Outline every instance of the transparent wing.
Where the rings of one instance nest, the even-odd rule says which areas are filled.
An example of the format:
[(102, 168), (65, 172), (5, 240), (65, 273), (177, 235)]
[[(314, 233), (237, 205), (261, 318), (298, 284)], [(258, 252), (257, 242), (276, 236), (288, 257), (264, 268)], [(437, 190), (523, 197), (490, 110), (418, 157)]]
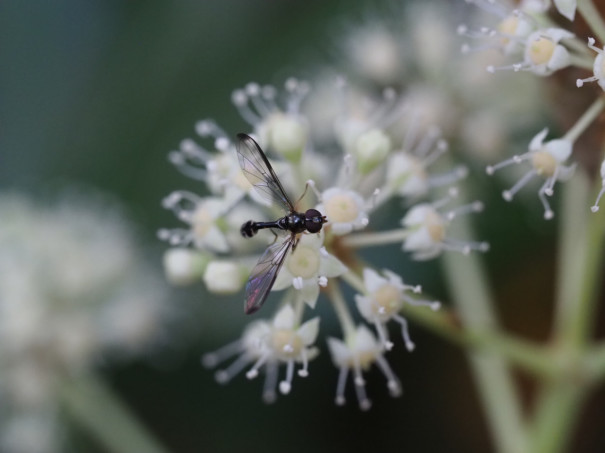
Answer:
[(283, 242), (272, 244), (263, 254), (252, 271), (245, 289), (245, 313), (250, 314), (255, 312), (260, 309), (273, 285), (279, 271), (282, 266), (294, 240), (294, 235), (292, 235)]
[(263, 197), (271, 202), (277, 203), (285, 211), (289, 212), (294, 211), (294, 207), (285, 192), (278, 178), (264, 153), (258, 144), (249, 136), (239, 132), (237, 147), (238, 159), (242, 170), (245, 176), (255, 188)]

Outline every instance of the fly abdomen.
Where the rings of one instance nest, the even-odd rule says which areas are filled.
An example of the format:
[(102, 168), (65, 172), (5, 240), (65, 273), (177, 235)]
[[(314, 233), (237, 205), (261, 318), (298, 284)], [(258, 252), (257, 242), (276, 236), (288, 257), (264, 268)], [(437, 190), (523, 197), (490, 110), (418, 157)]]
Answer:
[(258, 229), (258, 228), (255, 221), (249, 220), (241, 226), (240, 231), (243, 237), (251, 238), (252, 237), (257, 233)]
[(243, 236), (249, 238), (253, 237), (260, 229), (272, 228), (285, 229), (280, 225), (279, 221), (269, 222), (256, 222), (249, 220), (241, 226), (240, 231)]

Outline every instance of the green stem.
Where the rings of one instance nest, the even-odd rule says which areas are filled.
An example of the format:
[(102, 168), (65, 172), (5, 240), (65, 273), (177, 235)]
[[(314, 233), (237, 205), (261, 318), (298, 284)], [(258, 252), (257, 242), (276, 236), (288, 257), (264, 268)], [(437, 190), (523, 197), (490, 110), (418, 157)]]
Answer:
[(591, 214), (588, 208), (590, 194), (588, 178), (583, 172), (579, 172), (566, 185), (563, 202), (558, 276), (559, 284), (554, 333), (553, 337), (554, 351), (562, 366), (559, 378), (548, 383), (538, 398), (532, 432), (532, 452), (556, 453), (565, 450), (583, 399), (590, 388), (590, 363), (587, 359), (587, 344), (593, 329), (592, 325), (598, 296), (598, 278), (601, 274), (603, 242), (604, 216)]
[(547, 384), (542, 390), (535, 415), (535, 423), (533, 427), (533, 441), (531, 453), (553, 453), (565, 451), (586, 390), (571, 380), (557, 380)]
[[(501, 357), (470, 352), (469, 357), (472, 369), (478, 385), (478, 389), (497, 451), (505, 453), (517, 453), (526, 451), (527, 441), (519, 399), (507, 362)], [(465, 257), (452, 253), (444, 253), (442, 262), (450, 290), (465, 328), (483, 332), (487, 331), (496, 332), (498, 328), (491, 295), (489, 291), (483, 265), (478, 254), (472, 254)], [(455, 237), (473, 237), (472, 230), (467, 216), (460, 216), (449, 226), (448, 233)]]
[(556, 364), (549, 353), (544, 348), (523, 340), (518, 340), (501, 332), (493, 330), (475, 330), (461, 327), (452, 313), (442, 308), (437, 313), (424, 307), (419, 307), (406, 305), (403, 312), (406, 317), (430, 330), (434, 333), (458, 345), (473, 348), (478, 352), (488, 353), (494, 355), (498, 355), (527, 372), (539, 378), (552, 378), (557, 372)]
[(586, 22), (590, 27), (596, 36), (602, 43), (605, 42), (605, 23), (602, 18), (600, 13), (595, 6), (591, 0), (577, 0), (577, 10), (583, 17)]
[(599, 96), (566, 133), (563, 138), (564, 140), (568, 140), (574, 143), (578, 138), (590, 125), (599, 115), (605, 106), (605, 98)]
[(593, 382), (597, 382), (602, 381), (605, 377), (605, 341), (593, 347), (586, 355), (585, 364), (588, 378)]
[(590, 333), (596, 306), (598, 285), (603, 258), (602, 254), (605, 225), (605, 216), (601, 214), (592, 214), (588, 208), (590, 195), (588, 177), (580, 170), (566, 185), (563, 206), (564, 214), (561, 224), (560, 260), (558, 276), (559, 283), (555, 328), (555, 342), (563, 344), (577, 351), (584, 349)]
[(90, 374), (76, 379), (65, 381), (60, 389), (63, 403), (74, 421), (90, 433), (95, 438), (109, 451), (115, 453), (131, 453), (135, 452), (156, 453), (167, 453), (166, 449), (160, 445), (105, 383)]
[(356, 330), (354, 322), (337, 281), (333, 281), (328, 284), (327, 290), (328, 296), (330, 300), (341, 325), (343, 332), (343, 338), (347, 339), (354, 334)]
[(371, 233), (366, 232), (349, 235), (343, 238), (342, 241), (343, 245), (348, 247), (357, 248), (381, 245), (386, 245), (394, 243), (402, 243), (409, 236), (410, 231), (406, 229), (397, 229), (393, 230)]

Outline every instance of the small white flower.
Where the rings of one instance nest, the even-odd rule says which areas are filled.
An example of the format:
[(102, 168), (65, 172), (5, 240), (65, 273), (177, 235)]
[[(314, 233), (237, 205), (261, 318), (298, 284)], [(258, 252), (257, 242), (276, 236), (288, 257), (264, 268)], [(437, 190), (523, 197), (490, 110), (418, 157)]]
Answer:
[(490, 13), (498, 16), (499, 21), (496, 26), (492, 28), (483, 26), (476, 30), (471, 30), (467, 25), (462, 25), (458, 27), (458, 34), (474, 40), (478, 40), (486, 42), (474, 48), (465, 43), (462, 48), (463, 53), (494, 48), (500, 49), (506, 55), (510, 55), (515, 53), (522, 49), (524, 41), (527, 37), (535, 28), (535, 23), (532, 19), (526, 12), (531, 12), (532, 6), (525, 2), (516, 9), (512, 10), (508, 10), (500, 4), (491, 4), (477, 0), (466, 0), (470, 3), (473, 3)]
[(237, 263), (229, 260), (216, 260), (208, 262), (203, 275), (203, 280), (208, 291), (217, 294), (233, 294), (239, 291), (243, 285), (247, 270)]
[(367, 174), (384, 161), (391, 149), (391, 138), (379, 129), (372, 129), (363, 133), (356, 138), (353, 148), (353, 155), (356, 157), (357, 167), (361, 174)]
[(403, 47), (395, 34), (391, 32), (381, 23), (370, 23), (366, 24), (357, 24), (348, 35), (344, 44), (344, 49), (350, 63), (355, 71), (363, 76), (382, 85), (386, 85), (396, 82), (402, 68)]
[(537, 193), (544, 207), (544, 219), (550, 219), (555, 216), (545, 196), (552, 196), (554, 185), (557, 181), (566, 181), (573, 172), (575, 165), (567, 166), (563, 164), (571, 155), (573, 144), (570, 140), (559, 139), (543, 142), (549, 130), (545, 128), (530, 141), (528, 152), (486, 168), (486, 172), (490, 175), (500, 168), (514, 164), (518, 164), (528, 161), (531, 165), (531, 169), (510, 189), (503, 192), (503, 198), (510, 202), (516, 193), (536, 175), (544, 177), (545, 181)]
[(394, 191), (402, 196), (417, 197), (426, 194), (430, 188), (437, 187), (450, 184), (466, 176), (467, 172), (466, 167), (458, 167), (450, 171), (436, 175), (429, 175), (428, 168), (448, 150), (448, 143), (441, 138), (441, 133), (437, 128), (432, 128), (414, 144), (405, 142), (402, 149), (391, 154), (386, 167), (386, 184), (385, 188), (387, 192)]
[(279, 383), (279, 389), (282, 394), (288, 394), (291, 389), (295, 363), (301, 363), (302, 367), (298, 372), (299, 376), (308, 377), (308, 362), (317, 356), (318, 350), (312, 346), (316, 340), (319, 330), (319, 320), (318, 316), (298, 326), (296, 314), (291, 305), (286, 304), (277, 313), (271, 322), (263, 321), (256, 321), (247, 327), (241, 339), (227, 345), (212, 353), (205, 354), (201, 360), (206, 367), (212, 367), (234, 356), (239, 356), (226, 369), (217, 371), (216, 378), (218, 382), (225, 383), (229, 381), (249, 364), (254, 363), (245, 375), (250, 379), (255, 378), (262, 367), (266, 367), (266, 377), (263, 394), (263, 399), (268, 403), (275, 401), (278, 375), (278, 367), (280, 363), (286, 363), (286, 378)]
[(420, 287), (405, 285), (399, 276), (387, 270), (382, 271), (386, 278), (382, 277), (373, 269), (365, 268), (363, 272), (364, 284), (367, 291), (365, 295), (356, 294), (355, 301), (360, 312), (367, 321), (375, 326), (381, 342), (386, 350), (392, 349), (393, 344), (389, 339), (388, 331), (385, 326), (388, 321), (393, 320), (401, 325), (403, 339), (408, 350), (412, 351), (415, 347), (409, 336), (406, 319), (399, 314), (405, 302), (414, 305), (427, 305), (433, 310), (439, 309), (441, 303), (416, 300), (406, 294), (406, 291), (420, 292)]
[(403, 250), (412, 252), (415, 260), (426, 260), (436, 257), (444, 250), (458, 251), (467, 254), (472, 250), (487, 251), (489, 247), (487, 243), (455, 240), (447, 237), (446, 231), (449, 224), (457, 215), (482, 211), (483, 205), (479, 201), (466, 205), (460, 206), (443, 214), (433, 205), (426, 203), (418, 204), (411, 208), (401, 221), (402, 225), (408, 230), (408, 234), (403, 244)]
[(273, 286), (273, 290), (282, 290), (292, 285), (296, 289), (301, 291), (301, 296), (306, 303), (313, 308), (316, 304), (321, 286), (326, 286), (327, 279), (339, 276), (346, 272), (347, 268), (335, 257), (327, 252), (323, 245), (323, 233), (318, 234), (303, 234), (300, 239), (295, 251), (288, 256)]
[(299, 162), (307, 140), (308, 132), (306, 121), (300, 113), (300, 105), (310, 89), (307, 83), (290, 77), (284, 84), (285, 89), (283, 94), (284, 102), (279, 105), (277, 101), (278, 95), (276, 88), (270, 85), (261, 86), (254, 82), (249, 83), (242, 89), (235, 90), (232, 95), (232, 100), (244, 120), (253, 126), (259, 137), (261, 146), (270, 148), (282, 155), (291, 162)]
[(584, 83), (589, 82), (596, 81), (603, 90), (605, 90), (605, 47), (601, 49), (593, 45), (595, 44), (595, 38), (588, 38), (588, 47), (598, 53), (594, 61), (593, 66), (593, 76), (588, 78), (582, 79), (577, 79), (576, 83), (577, 87), (582, 87)]
[(344, 405), (346, 401), (345, 396), (345, 388), (349, 371), (353, 370), (354, 380), (354, 385), (359, 405), (362, 410), (368, 410), (371, 406), (371, 401), (367, 398), (362, 371), (367, 371), (375, 362), (387, 379), (387, 386), (391, 395), (395, 397), (401, 395), (401, 385), (398, 379), (394, 374), (383, 355), (383, 349), (381, 345), (367, 327), (361, 325), (344, 341), (334, 338), (327, 339), (333, 362), (339, 370), (339, 375), (335, 401), (337, 405)]
[(185, 245), (192, 243), (198, 248), (218, 252), (227, 252), (230, 248), (224, 233), (221, 229), (224, 215), (228, 207), (223, 199), (215, 197), (205, 197), (201, 198), (189, 192), (183, 191), (175, 191), (163, 200), (164, 207), (174, 211), (178, 218), (189, 225), (190, 229), (174, 229), (170, 230), (164, 229), (157, 232), (160, 239), (166, 240), (172, 245)]
[(188, 285), (201, 279), (205, 268), (209, 260), (209, 256), (187, 248), (176, 247), (168, 249), (164, 254), (163, 261), (165, 274), (169, 282), (175, 285)]
[(369, 221), (366, 211), (365, 203), (362, 197), (355, 191), (334, 187), (324, 191), (321, 195), (321, 202), (316, 209), (326, 216), (334, 234), (339, 235), (347, 234), (355, 230), (363, 229), (368, 225)]
[(521, 69), (526, 69), (537, 75), (546, 76), (569, 65), (571, 61), (569, 52), (564, 46), (560, 44), (561, 40), (574, 37), (573, 33), (563, 29), (557, 28), (549, 28), (536, 31), (529, 35), (527, 39), (524, 57), (524, 64), (518, 67)]
[(297, 114), (287, 114), (279, 112), (269, 115), (258, 127), (257, 131), (260, 141), (269, 149), (274, 151), (292, 163), (299, 163), (308, 138), (308, 127), (303, 117)]

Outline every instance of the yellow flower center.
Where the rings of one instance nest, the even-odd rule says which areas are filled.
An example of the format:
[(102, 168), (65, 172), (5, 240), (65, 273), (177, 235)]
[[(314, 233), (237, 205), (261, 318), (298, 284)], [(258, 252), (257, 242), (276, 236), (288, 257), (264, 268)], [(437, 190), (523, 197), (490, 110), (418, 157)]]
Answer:
[[(505, 35), (514, 36), (516, 32), (519, 22), (519, 18), (513, 15), (511, 15), (502, 21), (498, 26), (498, 31)], [(510, 39), (506, 37), (501, 37), (501, 43), (506, 46), (510, 41)]]
[(201, 238), (205, 237), (213, 225), (214, 221), (210, 212), (202, 205), (197, 208), (192, 217), (192, 228), (193, 232), (196, 237)]
[(374, 351), (363, 351), (361, 352), (357, 352), (355, 358), (357, 360), (350, 359), (347, 363), (348, 367), (354, 368), (356, 363), (358, 363), (360, 367), (364, 370), (368, 370), (373, 363), (374, 363), (376, 355)]
[(304, 279), (312, 278), (318, 274), (320, 261), (319, 252), (309, 247), (299, 245), (293, 254), (289, 257), (287, 265), (289, 271), (296, 277), (301, 277)]
[(398, 312), (401, 307), (401, 299), (399, 289), (387, 283), (371, 295), (373, 302), (372, 307), (375, 314), (380, 315), (385, 317), (389, 317)]
[(273, 332), (271, 343), (274, 350), (284, 359), (288, 359), (298, 357), (302, 351), (303, 345), (301, 338), (292, 330), (282, 329)]
[(346, 194), (338, 194), (333, 196), (328, 200), (326, 200), (324, 204), (327, 218), (334, 223), (346, 223), (353, 222), (358, 217), (359, 211), (356, 203), (354, 199)]
[(536, 65), (540, 65), (548, 63), (552, 57), (556, 45), (553, 41), (547, 38), (542, 37), (532, 42), (529, 48), (529, 55), (532, 63)]
[(553, 156), (549, 153), (545, 151), (540, 151), (533, 154), (532, 159), (532, 163), (538, 174), (548, 177), (553, 176), (557, 166), (557, 162)]
[(445, 236), (445, 228), (443, 218), (436, 212), (432, 211), (427, 214), (425, 221), (425, 226), (427, 229), (431, 238), (435, 242), (442, 242)]

